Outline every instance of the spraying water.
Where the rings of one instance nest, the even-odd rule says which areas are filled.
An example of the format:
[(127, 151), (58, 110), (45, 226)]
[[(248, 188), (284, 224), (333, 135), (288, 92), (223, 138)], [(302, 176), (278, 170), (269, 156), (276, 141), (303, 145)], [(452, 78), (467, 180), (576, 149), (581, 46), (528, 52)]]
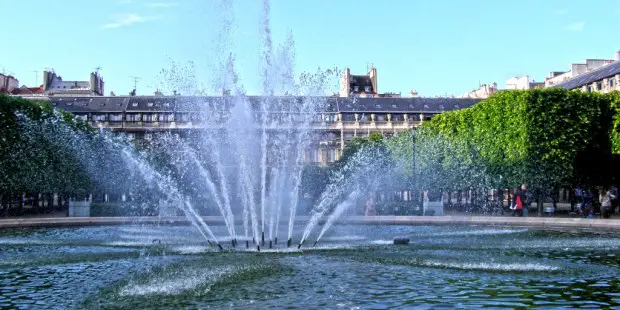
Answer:
[(315, 242), (321, 241), (320, 240), (327, 230), (339, 219), (341, 215), (355, 204), (357, 199), (362, 196), (358, 190), (355, 190), (348, 196), (346, 200), (338, 204), (331, 215), (328, 218), (326, 222), (320, 232)]

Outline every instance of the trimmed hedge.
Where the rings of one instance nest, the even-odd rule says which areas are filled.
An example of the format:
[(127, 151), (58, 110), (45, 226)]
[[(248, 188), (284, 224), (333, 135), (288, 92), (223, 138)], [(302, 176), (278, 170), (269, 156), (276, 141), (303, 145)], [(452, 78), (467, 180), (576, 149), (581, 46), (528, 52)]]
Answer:
[[(0, 215), (9, 214), (19, 214), (23, 204), (22, 196), (32, 197), (34, 205), (38, 205), (39, 199), (50, 200), (53, 193), (61, 194), (65, 201), (68, 196), (84, 194), (92, 188), (92, 181), (86, 172), (78, 163), (75, 152), (68, 149), (67, 145), (74, 136), (81, 135), (88, 136), (92, 131), (89, 125), (83, 122), (74, 120), (71, 114), (53, 110), (48, 102), (29, 100), (0, 94), (0, 153), (0, 206)], [(36, 206), (34, 212), (40, 211)]]
[[(580, 182), (602, 185), (608, 184), (613, 177), (603, 171), (616, 164), (611, 155), (612, 144), (615, 154), (620, 151), (620, 95), (616, 93), (605, 95), (555, 89), (508, 91), (498, 93), (470, 108), (443, 113), (424, 123), (416, 132), (415, 155), (408, 149), (411, 139), (410, 133), (399, 135), (390, 141), (392, 154), (406, 162), (412, 162), (411, 156), (416, 156), (416, 175), (422, 188), (438, 188), (453, 190), (481, 187), (492, 188), (504, 188), (515, 187), (524, 182), (541, 193), (556, 188), (570, 186)], [(611, 121), (614, 112), (613, 132)]]

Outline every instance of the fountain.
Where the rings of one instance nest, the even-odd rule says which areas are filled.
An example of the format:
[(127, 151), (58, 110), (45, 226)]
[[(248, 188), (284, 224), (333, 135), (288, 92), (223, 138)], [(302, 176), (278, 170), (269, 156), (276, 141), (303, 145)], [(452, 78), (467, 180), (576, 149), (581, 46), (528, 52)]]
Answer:
[[(229, 53), (233, 20), (231, 1), (222, 1), (219, 9), (222, 28), (215, 46), (220, 50), (213, 88), (231, 90), (233, 95), (217, 98), (179, 97), (177, 102), (193, 107), (204, 130), (184, 137), (166, 135), (151, 143), (147, 152), (135, 147), (133, 142), (101, 131), (93, 137), (58, 123), (60, 115), (35, 131), (27, 118), (21, 118), (25, 135), (48, 140), (76, 155), (76, 165), (84, 168), (104, 189), (124, 191), (127, 204), (141, 211), (154, 205), (163, 222), (152, 224), (135, 223), (126, 225), (0, 230), (0, 308), (137, 308), (160, 309), (197, 308), (293, 308), (301, 306), (313, 308), (345, 308), (459, 307), (617, 307), (620, 303), (619, 261), (620, 237), (617, 232), (500, 227), (371, 225), (352, 225), (338, 222), (350, 212), (358, 215), (360, 205), (382, 186), (400, 181), (393, 176), (405, 169), (402, 163), (389, 162), (383, 149), (374, 146), (362, 147), (341, 167), (330, 174), (328, 184), (313, 205), (308, 219), (299, 216), (303, 187), (304, 152), (316, 139), (311, 123), (327, 103), (320, 96), (327, 76), (318, 74), (311, 84), (295, 83), (293, 76), (292, 37), (275, 53), (269, 26), (269, 2), (264, 0), (260, 31), (263, 37), (263, 98), (246, 96), (236, 73), (234, 56)], [(415, 154), (420, 162), (432, 163), (436, 141), (419, 143), (424, 149)], [(484, 172), (456, 165), (455, 178), (464, 173), (486, 183)], [(191, 225), (170, 225), (162, 219), (176, 215), (184, 216)], [(305, 96), (283, 96), (288, 92)]]

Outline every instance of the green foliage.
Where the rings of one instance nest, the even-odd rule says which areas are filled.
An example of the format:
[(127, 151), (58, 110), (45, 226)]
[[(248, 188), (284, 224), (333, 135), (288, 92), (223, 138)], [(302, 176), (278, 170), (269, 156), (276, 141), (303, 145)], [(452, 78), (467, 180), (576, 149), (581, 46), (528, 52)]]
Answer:
[[(5, 199), (12, 199), (23, 194), (34, 196), (45, 193), (56, 193), (66, 195), (79, 195), (86, 194), (91, 188), (93, 184), (88, 174), (79, 163), (73, 151), (67, 148), (70, 138), (74, 135), (83, 135), (90, 138), (92, 131), (89, 125), (81, 121), (74, 120), (71, 114), (55, 112), (48, 103), (0, 95), (0, 162), (0, 195)], [(67, 131), (73, 134), (67, 135)]]
[[(415, 156), (417, 177), (425, 188), (461, 189), (471, 188), (481, 184), (495, 188), (515, 187), (525, 182), (535, 189), (544, 190), (573, 185), (578, 182), (602, 184), (610, 181), (603, 171), (613, 164), (610, 155), (610, 138), (615, 153), (620, 149), (620, 120), (617, 112), (620, 108), (620, 96), (616, 93), (608, 95), (570, 91), (560, 89), (499, 92), (471, 108), (443, 113), (426, 122), (417, 131), (414, 146), (410, 132), (398, 135), (388, 142), (388, 148), (398, 161), (408, 164), (408, 171)], [(613, 129), (610, 133), (611, 115), (615, 112)]]
[(610, 136), (612, 153), (616, 154), (620, 154), (620, 92), (614, 92), (607, 95), (607, 97), (610, 102), (611, 113), (613, 116), (613, 123), (612, 127), (610, 131)]

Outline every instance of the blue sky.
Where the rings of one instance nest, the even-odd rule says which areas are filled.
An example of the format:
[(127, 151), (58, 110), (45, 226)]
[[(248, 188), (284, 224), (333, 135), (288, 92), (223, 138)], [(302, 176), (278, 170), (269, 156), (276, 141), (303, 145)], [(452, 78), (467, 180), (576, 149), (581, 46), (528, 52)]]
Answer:
[[(368, 64), (374, 64), (378, 70), (380, 92), (407, 92), (414, 87), (423, 96), (465, 93), (479, 84), (496, 81), (501, 87), (510, 76), (527, 74), (540, 81), (551, 71), (568, 70), (571, 63), (581, 62), (586, 58), (611, 58), (620, 45), (617, 22), (620, 18), (620, 2), (609, 0), (597, 1), (595, 5), (575, 0), (470, 1), (448, 0), (423, 1), (419, 0), (272, 0), (270, 17), (274, 46), (284, 41), (288, 33), (292, 32), (295, 39), (296, 73), (330, 67), (351, 68), (353, 74), (364, 74)], [(46, 0), (0, 0), (4, 28), (0, 53), (0, 71), (13, 73), (22, 84), (35, 85), (35, 73), (40, 84), (43, 68), (54, 68), (65, 80), (86, 80), (89, 72), (100, 65), (106, 84), (106, 93), (113, 89), (117, 95), (126, 94), (134, 87), (130, 76), (142, 77), (138, 85), (138, 94), (150, 94), (164, 83), (160, 70), (171, 68), (171, 60), (180, 63), (195, 61), (197, 78), (208, 84), (213, 77), (211, 64), (216, 52), (211, 42), (222, 28), (216, 21), (219, 13), (215, 0), (103, 0), (99, 1), (65, 0), (52, 3)], [(234, 4), (234, 46), (231, 50), (236, 56), (236, 64), (244, 87), (250, 95), (260, 93), (260, 33), (262, 0), (236, 0)]]

